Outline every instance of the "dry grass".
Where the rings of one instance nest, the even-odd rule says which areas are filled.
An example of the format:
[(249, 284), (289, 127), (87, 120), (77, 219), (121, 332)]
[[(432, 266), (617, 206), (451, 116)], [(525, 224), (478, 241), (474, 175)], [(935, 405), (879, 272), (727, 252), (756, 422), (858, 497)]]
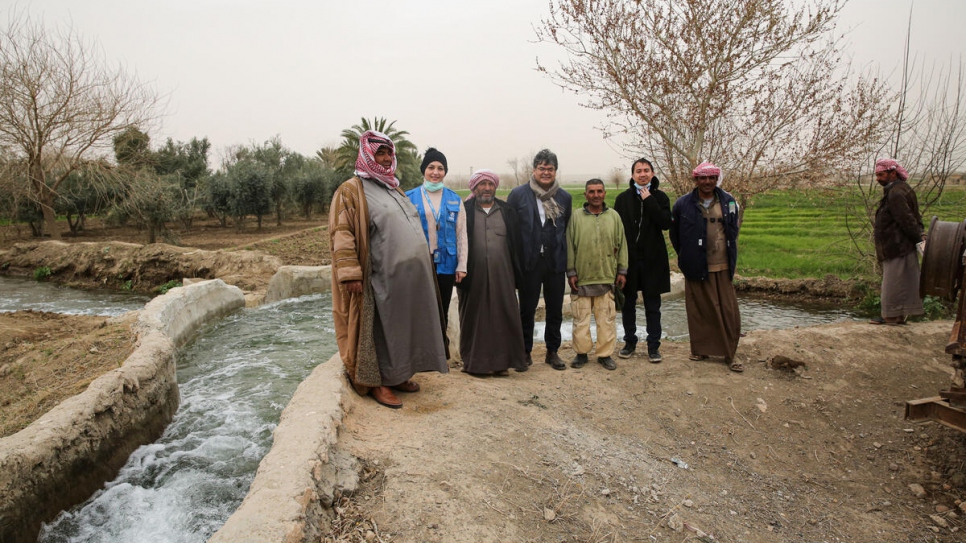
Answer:
[(10, 435), (24, 428), (62, 401), (85, 390), (92, 381), (109, 370), (119, 367), (133, 350), (133, 339), (129, 322), (109, 321), (107, 317), (73, 316), (26, 311), (0, 314), (0, 377), (0, 437)]

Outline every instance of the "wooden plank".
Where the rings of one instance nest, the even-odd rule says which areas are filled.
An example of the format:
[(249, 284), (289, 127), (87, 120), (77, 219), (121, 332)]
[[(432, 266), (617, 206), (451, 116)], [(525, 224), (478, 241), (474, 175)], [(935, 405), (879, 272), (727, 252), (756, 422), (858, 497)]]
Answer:
[(966, 433), (966, 409), (951, 406), (939, 396), (935, 397), (913, 400), (906, 402), (906, 410), (905, 419), (913, 421), (926, 420), (932, 420)]

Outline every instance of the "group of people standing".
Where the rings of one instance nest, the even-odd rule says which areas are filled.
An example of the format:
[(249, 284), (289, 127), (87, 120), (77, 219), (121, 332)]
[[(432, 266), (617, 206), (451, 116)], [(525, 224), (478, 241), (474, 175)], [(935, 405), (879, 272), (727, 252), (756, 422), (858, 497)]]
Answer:
[[(586, 181), (583, 208), (573, 211), (572, 197), (557, 181), (558, 157), (546, 148), (535, 155), (530, 181), (511, 190), (505, 201), (495, 197), (501, 179), (487, 168), (473, 173), (468, 183), (472, 194), (465, 201), (442, 184), (449, 167), (444, 153), (428, 148), (421, 166), (424, 184), (405, 193), (397, 187), (395, 145), (386, 135), (370, 130), (361, 136), (354, 177), (340, 185), (333, 197), (329, 219), (332, 259), (333, 309), (337, 340), (348, 379), (356, 391), (392, 408), (403, 406), (395, 392), (417, 392), (419, 388), (412, 375), (426, 371), (448, 372), (449, 346), (445, 336), (449, 303), (454, 287), (458, 295), (462, 371), (475, 375), (507, 375), (510, 369), (523, 373), (531, 367), (535, 317), (541, 293), (545, 308), (546, 363), (558, 371), (568, 367), (560, 355), (563, 301), (569, 285), (574, 323), (571, 368), (583, 367), (593, 349), (601, 367), (616, 370), (616, 312), (621, 311), (625, 333), (618, 358), (631, 358), (637, 349), (636, 300), (641, 293), (645, 312), (647, 356), (650, 362), (661, 363), (661, 294), (670, 291), (670, 270), (664, 232), (669, 231), (684, 277), (692, 359), (722, 357), (732, 370), (742, 371), (734, 357), (740, 333), (740, 317), (732, 281), (737, 256), (738, 212), (734, 198), (720, 188), (721, 170), (706, 162), (694, 170), (695, 189), (671, 206), (648, 159), (635, 161), (629, 186), (609, 209), (603, 180)], [(590, 333), (591, 314), (597, 322), (596, 347)]]

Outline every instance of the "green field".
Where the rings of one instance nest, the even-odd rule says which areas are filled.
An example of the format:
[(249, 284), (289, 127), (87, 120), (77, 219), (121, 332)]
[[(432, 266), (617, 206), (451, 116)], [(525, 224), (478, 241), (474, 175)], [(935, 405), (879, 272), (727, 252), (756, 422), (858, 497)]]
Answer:
[[(845, 188), (828, 189), (777, 191), (758, 196), (745, 212), (739, 240), (738, 274), (746, 276), (764, 276), (774, 278), (788, 278), (823, 277), (829, 273), (843, 279), (857, 278), (874, 279), (872, 260), (861, 256), (859, 250), (850, 238), (846, 218), (850, 195)], [(952, 186), (946, 188), (941, 200), (923, 212), (926, 228), (934, 215), (945, 221), (962, 222), (966, 217), (966, 186)], [(578, 187), (565, 187), (573, 195), (575, 210), (583, 204), (582, 190)], [(620, 190), (608, 187), (608, 205), (612, 204)], [(872, 253), (872, 248), (867, 239), (860, 244), (863, 253)], [(499, 190), (497, 196), (505, 200), (508, 190)], [(458, 192), (465, 197), (469, 192), (465, 189)], [(673, 203), (675, 195), (669, 194)]]

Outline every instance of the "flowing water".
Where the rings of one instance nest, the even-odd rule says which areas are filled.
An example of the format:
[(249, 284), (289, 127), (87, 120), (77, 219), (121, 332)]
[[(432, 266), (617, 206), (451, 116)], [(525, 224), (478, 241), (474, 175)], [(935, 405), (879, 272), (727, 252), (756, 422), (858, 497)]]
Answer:
[(179, 354), (178, 377), (182, 405), (158, 442), (136, 449), (117, 477), (84, 503), (62, 514), (41, 532), (40, 542), (124, 542), (181, 543), (204, 542), (223, 524), (244, 498), (258, 465), (271, 446), (273, 430), (298, 384), (319, 364), (326, 361), (336, 352), (329, 294), (303, 297), (253, 309), (244, 309), (203, 330), (199, 337)]
[(9, 312), (24, 310), (42, 311), (76, 315), (116, 316), (132, 310), (140, 309), (150, 300), (149, 296), (134, 293), (73, 289), (27, 279), (7, 277), (0, 277), (0, 312)]
[[(41, 531), (40, 542), (155, 542), (202, 543), (214, 533), (240, 504), (252, 481), (259, 462), (271, 447), (272, 432), (297, 385), (317, 366), (336, 352), (329, 294), (303, 297), (253, 309), (243, 309), (204, 329), (179, 355), (177, 371), (182, 405), (159, 441), (136, 449), (117, 477), (83, 504), (63, 513)], [(146, 297), (58, 288), (49, 284), (0, 278), (0, 312), (28, 308), (55, 312), (111, 315), (142, 307)], [(849, 310), (812, 307), (744, 297), (740, 298), (743, 331), (821, 324), (856, 318)], [(662, 311), (665, 336), (680, 340), (688, 338), (683, 297), (664, 302)], [(565, 318), (562, 331), (565, 341), (571, 338), (571, 319)], [(643, 306), (638, 306), (638, 334), (643, 334)], [(542, 341), (543, 323), (537, 323), (536, 339)], [(618, 317), (618, 339), (624, 334)]]
[[(837, 307), (826, 304), (808, 304), (797, 302), (781, 302), (745, 295), (739, 295), (742, 333), (754, 330), (785, 329), (800, 326), (810, 326), (859, 319), (859, 314), (850, 308)], [(663, 338), (675, 340), (687, 340), (688, 332), (684, 296), (663, 301), (661, 309)], [(636, 308), (637, 335), (641, 342), (646, 337), (644, 307), (639, 304)], [(561, 335), (564, 342), (572, 339), (572, 320), (565, 315), (561, 328)], [(545, 326), (544, 322), (536, 322), (534, 333), (535, 341), (542, 342)], [(617, 319), (617, 330), (618, 346), (623, 343), (624, 331), (619, 313)], [(596, 326), (592, 321), (591, 329), (592, 337), (596, 340)]]

